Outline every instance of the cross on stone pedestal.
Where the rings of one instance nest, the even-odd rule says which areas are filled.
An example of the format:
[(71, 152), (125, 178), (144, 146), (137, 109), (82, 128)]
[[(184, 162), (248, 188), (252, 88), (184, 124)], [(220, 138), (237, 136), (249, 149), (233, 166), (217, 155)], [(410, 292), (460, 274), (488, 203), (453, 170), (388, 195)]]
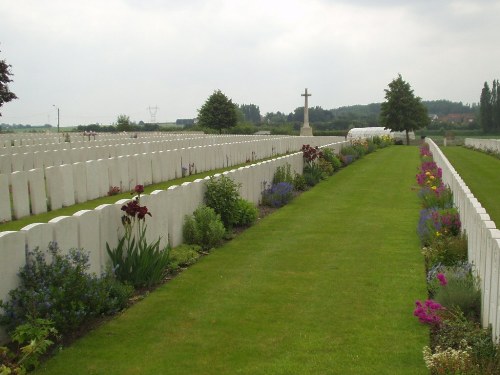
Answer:
[(302, 129), (301, 127), (300, 135), (303, 136), (312, 136), (312, 129), (309, 124), (308, 107), (308, 97), (312, 94), (308, 94), (308, 90), (306, 87), (305, 92), (305, 93), (300, 95), (305, 97), (304, 114), (304, 121)]

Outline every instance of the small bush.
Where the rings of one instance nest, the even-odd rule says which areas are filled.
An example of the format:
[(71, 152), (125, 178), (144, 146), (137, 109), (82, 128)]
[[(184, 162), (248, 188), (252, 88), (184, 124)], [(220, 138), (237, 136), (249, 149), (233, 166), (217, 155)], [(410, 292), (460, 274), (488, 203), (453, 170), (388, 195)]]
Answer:
[(257, 207), (253, 203), (239, 197), (236, 207), (235, 212), (234, 225), (240, 227), (247, 227), (252, 225), (256, 221), (258, 217), (258, 212), (259, 214)]
[(283, 206), (289, 202), (293, 197), (293, 187), (290, 183), (284, 182), (272, 185), (263, 191), (262, 196), (262, 204), (272, 207), (278, 208)]
[(307, 183), (304, 176), (300, 174), (296, 173), (295, 173), (293, 181), (293, 184), (294, 190), (299, 191), (305, 191), (307, 188)]
[(52, 259), (48, 263), (45, 259), (45, 252), (38, 249), (28, 252), (28, 262), (21, 270), (19, 274), (21, 283), (19, 287), (9, 292), (10, 300), (6, 302), (1, 302), (0, 307), (4, 309), (4, 315), (0, 317), (0, 324), (5, 325), (8, 331), (12, 331), (15, 327), (27, 322), (29, 318), (42, 318), (54, 322), (54, 327), (61, 333), (66, 333), (75, 329), (88, 319), (103, 314), (110, 314), (124, 307), (128, 298), (120, 298), (117, 294), (121, 287), (106, 277), (100, 279), (87, 273), (89, 266), (89, 254), (79, 249), (71, 249), (68, 254), (62, 256), (56, 243), (52, 241), (49, 245), (48, 252)]
[(318, 165), (321, 171), (322, 171), (323, 177), (325, 177), (333, 175), (334, 171), (334, 168), (332, 164), (328, 161), (322, 158), (321, 158), (318, 163)]
[(220, 217), (226, 229), (230, 230), (234, 224), (235, 213), (239, 196), (239, 190), (240, 185), (236, 184), (233, 180), (223, 175), (217, 178), (212, 176), (207, 182), (206, 187), (207, 189), (204, 196), (206, 205), (214, 210)]
[(449, 309), (456, 308), (460, 309), (467, 318), (479, 321), (481, 308), (481, 292), (477, 281), (470, 271), (465, 273), (461, 267), (445, 267), (442, 272), (445, 277), (446, 282), (441, 284), (437, 289), (435, 293), (434, 299), (440, 303), (445, 307)]
[(426, 265), (428, 269), (432, 268), (434, 265), (439, 264), (446, 266), (453, 266), (458, 264), (467, 260), (468, 252), (468, 246), (466, 233), (456, 236), (445, 236), (437, 237), (428, 247), (424, 247), (422, 252), (425, 258)]
[(445, 186), (441, 184), (442, 185), (430, 187), (424, 187), (420, 190), (419, 195), (422, 202), (422, 208), (434, 208), (447, 209), (453, 207), (453, 194), (449, 186)]
[(500, 351), (498, 346), (492, 341), (491, 329), (483, 329), (479, 323), (468, 319), (460, 309), (449, 309), (446, 314), (439, 329), (433, 337), (433, 344), (440, 347), (458, 349), (464, 340), (471, 348), (471, 354), (475, 363), (479, 366), (479, 374), (496, 374), (500, 373)]
[(326, 148), (323, 149), (323, 154), (322, 158), (330, 163), (335, 171), (339, 170), (341, 168), (342, 164), (339, 158), (333, 153), (332, 149)]
[(198, 260), (200, 256), (201, 246), (197, 245), (183, 244), (179, 246), (171, 249), (170, 253), (169, 266), (169, 270), (175, 271), (182, 267), (187, 267), (193, 264)]
[(304, 168), (303, 176), (308, 186), (314, 186), (318, 183), (323, 179), (323, 173), (319, 166), (317, 164), (313, 164), (311, 165), (306, 165)]
[(278, 166), (274, 174), (272, 184), (277, 184), (281, 182), (286, 182), (292, 184), (293, 182), (293, 175), (291, 171), (291, 166), (288, 162), (286, 164), (282, 166)]
[(221, 243), (225, 233), (225, 229), (220, 217), (213, 208), (205, 206), (199, 206), (193, 213), (193, 215), (186, 216), (183, 232), (184, 240), (187, 244), (199, 245), (204, 250), (208, 250), (219, 245)]

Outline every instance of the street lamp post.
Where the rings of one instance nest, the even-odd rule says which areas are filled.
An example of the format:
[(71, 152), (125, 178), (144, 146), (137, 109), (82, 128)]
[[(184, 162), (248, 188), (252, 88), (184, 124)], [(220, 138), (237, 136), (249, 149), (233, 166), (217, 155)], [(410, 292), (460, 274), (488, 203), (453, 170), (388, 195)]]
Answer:
[(56, 105), (52, 105), (57, 109), (57, 131), (59, 134), (60, 120), (60, 111), (59, 107), (56, 106)]

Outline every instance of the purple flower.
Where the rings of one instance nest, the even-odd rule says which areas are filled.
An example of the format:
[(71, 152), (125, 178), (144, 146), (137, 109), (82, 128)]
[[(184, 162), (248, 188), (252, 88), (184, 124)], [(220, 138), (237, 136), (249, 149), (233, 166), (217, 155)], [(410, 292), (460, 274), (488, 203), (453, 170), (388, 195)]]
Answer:
[(442, 273), (438, 273), (436, 277), (437, 277), (439, 281), (441, 286), (443, 286), (447, 285), (447, 281), (445, 275)]

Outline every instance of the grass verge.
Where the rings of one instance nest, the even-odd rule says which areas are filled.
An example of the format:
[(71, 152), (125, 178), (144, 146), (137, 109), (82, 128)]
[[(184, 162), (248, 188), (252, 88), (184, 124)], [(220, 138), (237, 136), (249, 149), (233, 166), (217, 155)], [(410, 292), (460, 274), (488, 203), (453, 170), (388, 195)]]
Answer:
[(443, 147), (442, 150), (445, 155), (481, 204), (496, 224), (500, 226), (500, 202), (498, 198), (500, 197), (500, 159), (487, 154), (462, 147)]
[(414, 183), (414, 171), (418, 164), (418, 152), (415, 147), (391, 147), (369, 155), (299, 197), (212, 253), (115, 319), (94, 331), (44, 364), (35, 374), (369, 374), (427, 374), (420, 351), (428, 342), (428, 332), (412, 315), (414, 300), (425, 296), (425, 274), (416, 231), (419, 202), (411, 187)]

